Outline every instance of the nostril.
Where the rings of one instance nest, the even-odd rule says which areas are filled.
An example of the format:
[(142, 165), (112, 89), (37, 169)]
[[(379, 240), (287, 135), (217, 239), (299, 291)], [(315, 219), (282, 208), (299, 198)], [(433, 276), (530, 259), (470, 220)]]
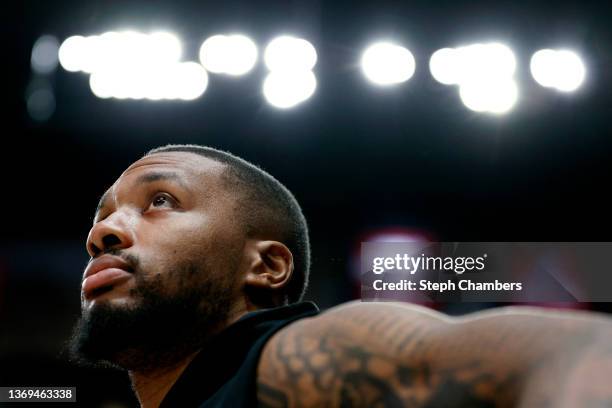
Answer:
[(91, 243), (90, 245), (90, 249), (93, 254), (93, 256), (95, 256), (102, 252), (100, 248), (98, 248), (95, 244)]
[(108, 249), (113, 247), (119, 244), (121, 244), (121, 241), (116, 235), (112, 234), (108, 234), (102, 238), (102, 243), (105, 249)]

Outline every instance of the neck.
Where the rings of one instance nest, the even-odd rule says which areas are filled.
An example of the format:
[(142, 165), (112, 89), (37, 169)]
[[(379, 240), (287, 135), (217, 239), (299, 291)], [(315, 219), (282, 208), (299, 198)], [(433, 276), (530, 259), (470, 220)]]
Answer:
[[(164, 366), (157, 368), (148, 368), (144, 370), (129, 370), (129, 376), (134, 390), (142, 408), (158, 408), (167, 394), (193, 359), (196, 357), (200, 350), (198, 350), (169, 366)], [(230, 318), (228, 320), (211, 331), (213, 335), (219, 332), (224, 328), (232, 324), (236, 321), (243, 315), (253, 308), (245, 304), (241, 304), (238, 306), (234, 306), (229, 314)]]
[(129, 374), (132, 384), (134, 390), (142, 408), (158, 408), (166, 395), (192, 360), (200, 350), (198, 350), (170, 367), (166, 367), (153, 370), (143, 371), (130, 371)]

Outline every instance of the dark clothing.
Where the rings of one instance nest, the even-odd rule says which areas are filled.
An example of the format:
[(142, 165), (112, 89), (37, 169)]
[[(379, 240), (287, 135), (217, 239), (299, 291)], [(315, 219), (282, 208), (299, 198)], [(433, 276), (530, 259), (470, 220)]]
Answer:
[(159, 408), (255, 407), (257, 403), (256, 392), (256, 374), (260, 355), (267, 341), (276, 332), (293, 321), (318, 314), (319, 310), (313, 302), (303, 302), (297, 304), (262, 310), (249, 313), (210, 340), (190, 363), (166, 396)]

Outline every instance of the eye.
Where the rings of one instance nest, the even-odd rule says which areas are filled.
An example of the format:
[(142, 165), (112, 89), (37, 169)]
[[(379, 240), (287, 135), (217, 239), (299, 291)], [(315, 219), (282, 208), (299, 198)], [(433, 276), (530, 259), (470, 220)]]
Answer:
[(153, 196), (149, 208), (174, 208), (176, 204), (175, 200), (171, 196), (166, 193), (158, 193)]

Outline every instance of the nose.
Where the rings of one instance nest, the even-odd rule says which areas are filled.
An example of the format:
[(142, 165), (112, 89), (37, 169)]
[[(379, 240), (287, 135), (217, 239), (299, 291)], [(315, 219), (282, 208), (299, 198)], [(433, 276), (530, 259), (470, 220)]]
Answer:
[(91, 229), (88, 236), (86, 245), (89, 255), (93, 257), (106, 252), (112, 249), (123, 249), (131, 247), (134, 243), (133, 236), (133, 232), (129, 226), (130, 224), (126, 218), (126, 215), (121, 215), (118, 211), (103, 220), (96, 223)]

